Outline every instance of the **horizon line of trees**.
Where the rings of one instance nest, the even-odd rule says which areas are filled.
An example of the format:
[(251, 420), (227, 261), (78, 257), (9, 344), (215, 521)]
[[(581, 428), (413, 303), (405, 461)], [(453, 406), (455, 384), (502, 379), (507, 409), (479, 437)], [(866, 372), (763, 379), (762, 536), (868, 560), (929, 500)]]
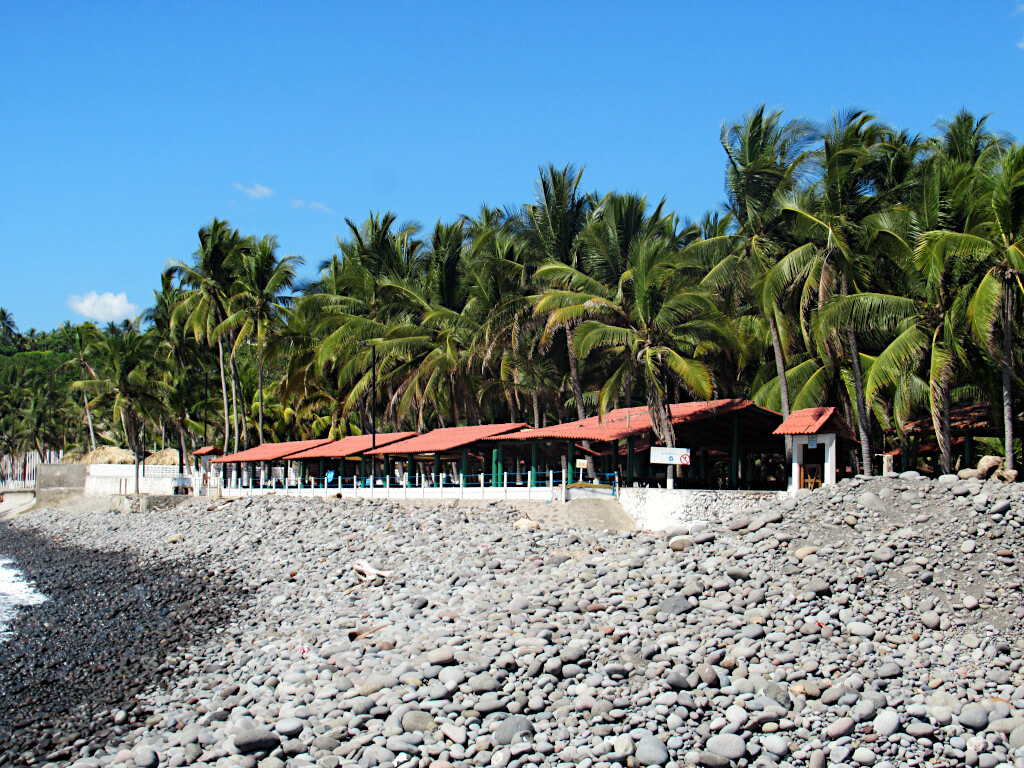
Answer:
[[(922, 415), (931, 419), (943, 472), (956, 466), (950, 417), (956, 404), (991, 402), (1008, 468), (1014, 466), (1014, 392), (1021, 379), (1020, 342), (1024, 263), (1024, 148), (988, 126), (988, 119), (962, 111), (927, 137), (895, 129), (861, 111), (843, 112), (820, 124), (760, 107), (720, 132), (725, 159), (725, 202), (693, 222), (637, 194), (586, 192), (581, 168), (542, 166), (533, 202), (509, 209), (487, 208), (425, 230), (388, 212), (346, 223), (335, 252), (307, 283), (297, 279), (301, 257), (281, 255), (275, 236), (245, 236), (218, 218), (200, 229), (196, 253), (167, 266), (151, 307), (136, 320), (107, 326), (65, 324), (51, 334), (19, 334), (12, 315), (0, 308), (0, 454), (52, 448), (83, 451), (105, 444), (124, 445), (138, 454), (157, 434), (184, 454), (206, 441), (232, 452), (263, 442), (368, 432), (372, 420), (393, 431), (492, 421), (562, 422), (629, 405), (647, 405), (658, 441), (674, 444), (665, 405), (685, 400), (743, 396), (782, 413), (817, 405), (836, 405), (861, 440), (853, 462), (868, 473), (877, 450), (910, 447), (903, 426)], [(377, 393), (372, 392), (372, 356), (376, 356)]]

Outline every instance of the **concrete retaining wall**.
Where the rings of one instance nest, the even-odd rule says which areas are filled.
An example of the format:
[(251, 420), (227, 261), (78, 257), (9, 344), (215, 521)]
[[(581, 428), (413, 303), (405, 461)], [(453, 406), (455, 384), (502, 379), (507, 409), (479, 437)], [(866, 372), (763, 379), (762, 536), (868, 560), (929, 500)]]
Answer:
[(84, 490), (87, 474), (88, 465), (56, 464), (44, 464), (37, 467), (36, 482), (36, 491), (59, 490), (76, 490), (80, 491)]
[(663, 530), (673, 526), (686, 525), (693, 522), (720, 519), (745, 509), (756, 507), (763, 502), (786, 498), (785, 491), (749, 491), (631, 488), (619, 488), (619, 500), (623, 508), (636, 522), (637, 527), (644, 530)]

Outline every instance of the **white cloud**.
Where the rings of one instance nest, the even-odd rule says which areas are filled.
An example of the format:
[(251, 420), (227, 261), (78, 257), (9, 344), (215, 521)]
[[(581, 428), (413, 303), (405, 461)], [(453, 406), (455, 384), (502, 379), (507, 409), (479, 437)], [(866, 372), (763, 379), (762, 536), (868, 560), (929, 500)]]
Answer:
[(73, 295), (68, 296), (68, 305), (72, 310), (86, 318), (100, 322), (116, 322), (129, 318), (133, 318), (139, 314), (139, 307), (128, 301), (125, 291), (118, 293), (106, 292), (99, 294), (95, 291), (91, 291), (83, 296)]
[(320, 212), (327, 213), (331, 213), (332, 209), (320, 202), (314, 201), (307, 202), (299, 199), (293, 199), (291, 202), (291, 207), (296, 209), (301, 208), (306, 208)]
[(236, 189), (253, 199), (260, 199), (269, 197), (273, 194), (273, 190), (261, 184), (255, 182), (251, 187), (247, 187), (237, 182), (234, 185)]
[(1016, 43), (1017, 47), (1021, 49), (1024, 49), (1024, 38), (1021, 39), (1021, 40)]

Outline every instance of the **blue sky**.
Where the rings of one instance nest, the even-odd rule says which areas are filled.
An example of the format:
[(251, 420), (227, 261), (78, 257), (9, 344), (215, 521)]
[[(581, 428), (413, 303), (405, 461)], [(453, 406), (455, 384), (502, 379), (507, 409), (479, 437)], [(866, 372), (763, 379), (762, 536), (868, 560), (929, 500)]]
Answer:
[(641, 192), (694, 219), (723, 199), (723, 157), (718, 141), (720, 127), (764, 101), (793, 115), (825, 120), (832, 111), (861, 106), (896, 126), (923, 133), (961, 108), (992, 115), (992, 126), (1024, 138), (1024, 11), (1017, 2), (705, 3), (427, 3), (7, 2), (0, 13), (0, 116), (0, 304), (13, 312), (21, 329), (42, 329), (148, 306), (168, 259), (189, 257), (197, 246), (197, 229), (216, 215), (249, 234), (278, 234), (282, 251), (306, 257), (305, 273), (332, 254), (346, 216), (360, 222), (372, 210), (389, 210), (427, 226), (490, 206), (530, 201), (539, 164), (584, 164), (587, 189)]

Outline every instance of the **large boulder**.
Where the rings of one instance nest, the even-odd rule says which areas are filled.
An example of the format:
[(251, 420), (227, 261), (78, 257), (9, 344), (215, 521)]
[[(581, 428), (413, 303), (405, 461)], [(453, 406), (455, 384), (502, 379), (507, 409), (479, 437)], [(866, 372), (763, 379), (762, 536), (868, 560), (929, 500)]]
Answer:
[(1004, 464), (1004, 458), (1000, 456), (987, 455), (982, 457), (977, 463), (978, 477), (986, 479), (998, 470), (1002, 469)]

